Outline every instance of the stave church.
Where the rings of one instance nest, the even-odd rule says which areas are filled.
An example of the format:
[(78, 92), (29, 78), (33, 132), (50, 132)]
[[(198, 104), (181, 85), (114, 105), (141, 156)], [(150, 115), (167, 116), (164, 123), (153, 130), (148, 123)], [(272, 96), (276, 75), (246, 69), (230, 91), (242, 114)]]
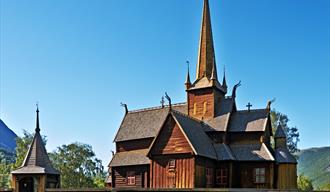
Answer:
[(249, 105), (247, 110), (238, 110), (236, 103), (236, 91), (240, 84), (236, 84), (229, 94), (225, 74), (220, 82), (218, 77), (212, 33), (210, 9), (208, 0), (204, 0), (197, 66), (196, 79), (192, 82), (188, 71), (185, 84), (185, 89), (187, 96), (186, 103), (172, 104), (168, 96), (169, 105), (131, 111), (127, 110), (114, 140), (116, 148), (116, 152), (109, 164), (110, 181), (113, 188), (131, 187), (138, 188), (255, 188), (278, 189), (297, 189), (297, 162), (287, 149), (286, 140), (286, 134), (281, 125), (276, 128), (275, 134), (273, 134), (270, 117), (271, 101), (263, 109), (251, 109)]

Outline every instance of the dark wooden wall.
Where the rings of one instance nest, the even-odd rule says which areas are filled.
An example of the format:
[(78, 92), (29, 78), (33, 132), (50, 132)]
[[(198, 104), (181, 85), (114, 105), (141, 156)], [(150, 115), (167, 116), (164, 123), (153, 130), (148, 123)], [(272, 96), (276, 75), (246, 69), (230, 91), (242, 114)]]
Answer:
[[(113, 187), (119, 188), (124, 187), (144, 187), (142, 188), (148, 187), (150, 186), (149, 179), (150, 181), (149, 165), (142, 165), (140, 166), (136, 166), (116, 167), (112, 167), (112, 177)], [(126, 175), (128, 171), (134, 171), (135, 173), (136, 182), (135, 185), (127, 185), (127, 182)]]
[[(235, 162), (233, 166), (233, 188), (267, 188), (271, 189), (274, 188), (274, 166), (273, 162)], [(258, 184), (254, 182), (254, 168), (261, 168), (264, 167), (265, 169), (265, 183), (263, 184)]]
[[(152, 188), (194, 188), (194, 158), (189, 155), (174, 155), (176, 156), (166, 155), (168, 156), (156, 157), (152, 160), (151, 167), (152, 174), (151, 183)], [(169, 167), (169, 161), (174, 159), (176, 165), (174, 169)]]
[(149, 148), (151, 143), (152, 143), (153, 139), (154, 138), (147, 138), (143, 139), (133, 140), (118, 142), (116, 142), (116, 148), (117, 152), (131, 151), (132, 150), (145, 149)]
[[(215, 175), (215, 168), (216, 162), (207, 158), (200, 157), (196, 157), (195, 164), (195, 187), (199, 188), (203, 188), (208, 187), (206, 188), (213, 187), (214, 187)], [(213, 171), (213, 182), (211, 185), (207, 185), (206, 182), (206, 168), (211, 168)]]

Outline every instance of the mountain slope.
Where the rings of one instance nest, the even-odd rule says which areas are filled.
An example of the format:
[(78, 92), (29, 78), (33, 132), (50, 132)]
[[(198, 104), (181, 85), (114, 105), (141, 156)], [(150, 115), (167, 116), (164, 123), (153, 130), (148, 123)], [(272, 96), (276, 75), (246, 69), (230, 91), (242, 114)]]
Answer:
[(12, 130), (8, 128), (4, 122), (0, 119), (0, 148), (2, 148), (10, 152), (14, 152), (16, 147), (16, 140), (17, 136)]
[(299, 158), (298, 161), (298, 174), (303, 174), (311, 179), (315, 188), (323, 186), (326, 184), (330, 183), (330, 147), (323, 147), (319, 148), (313, 148), (302, 150), (297, 154)]

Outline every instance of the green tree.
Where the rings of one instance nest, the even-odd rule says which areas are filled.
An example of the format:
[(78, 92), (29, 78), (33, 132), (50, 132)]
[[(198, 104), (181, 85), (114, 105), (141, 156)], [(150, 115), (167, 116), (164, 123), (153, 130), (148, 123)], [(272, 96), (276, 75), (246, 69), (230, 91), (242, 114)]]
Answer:
[[(16, 160), (13, 166), (13, 169), (15, 169), (21, 166), (25, 158), (27, 152), (32, 142), (33, 138), (34, 135), (25, 130), (23, 130), (23, 137), (17, 137), (16, 142), (17, 147), (16, 148)], [(43, 142), (45, 146), (47, 141), (46, 139), (46, 136), (42, 136)]]
[(67, 145), (63, 145), (57, 148), (58, 149), (49, 155), (51, 159), (55, 168), (60, 171), (61, 175), (61, 184), (63, 188), (84, 188), (105, 187), (100, 184), (100, 180), (103, 180), (103, 184), (105, 177), (104, 171), (101, 160), (96, 158), (91, 145), (83, 144), (78, 142)]
[(287, 115), (277, 111), (274, 108), (271, 112), (271, 121), (274, 134), (278, 123), (282, 123), (281, 124), (286, 132), (287, 138), (287, 144), (288, 148), (291, 153), (295, 153), (299, 151), (297, 144), (298, 144), (299, 140), (300, 142), (298, 128), (296, 127), (289, 127), (288, 125), (289, 119)]
[(10, 162), (6, 161), (6, 159), (0, 155), (0, 188), (6, 188), (10, 187), (10, 181), (11, 177), (10, 176), (11, 168), (12, 164)]
[(302, 174), (300, 175), (299, 175), (297, 180), (298, 188), (299, 191), (310, 192), (308, 191), (313, 191), (313, 185), (311, 180), (307, 177)]

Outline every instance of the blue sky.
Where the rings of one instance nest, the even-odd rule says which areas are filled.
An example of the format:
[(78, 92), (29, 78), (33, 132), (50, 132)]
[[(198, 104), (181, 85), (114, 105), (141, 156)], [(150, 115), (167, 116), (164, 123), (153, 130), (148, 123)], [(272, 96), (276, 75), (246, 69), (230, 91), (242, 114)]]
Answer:
[[(51, 151), (60, 145), (77, 141), (92, 144), (97, 156), (107, 164), (111, 157), (112, 141), (125, 113), (119, 102), (126, 102), (130, 110), (159, 105), (160, 98), (166, 90), (175, 102), (186, 101), (184, 86), (186, 71), (186, 59), (190, 60), (192, 72), (191, 76), (195, 78), (195, 73), (202, 8), (202, 0), (100, 0), (96, 1), (82, 0), (30, 1), (0, 0), (1, 29), (0, 56), (0, 118), (18, 134), (22, 135), (22, 128), (32, 132), (35, 127), (35, 103), (39, 101), (42, 134), (48, 135), (47, 149)], [(291, 126), (298, 126), (300, 134), (299, 148), (330, 145), (329, 100), (330, 79), (329, 0), (234, 0), (210, 0), (213, 30), (219, 76), (222, 78), (223, 68), (226, 64), (227, 78), (230, 90), (235, 83), (242, 79), (242, 86), (238, 89), (237, 102), (239, 108), (244, 110), (250, 101), (255, 109), (265, 107), (268, 100), (276, 98), (273, 107), (289, 116)]]

